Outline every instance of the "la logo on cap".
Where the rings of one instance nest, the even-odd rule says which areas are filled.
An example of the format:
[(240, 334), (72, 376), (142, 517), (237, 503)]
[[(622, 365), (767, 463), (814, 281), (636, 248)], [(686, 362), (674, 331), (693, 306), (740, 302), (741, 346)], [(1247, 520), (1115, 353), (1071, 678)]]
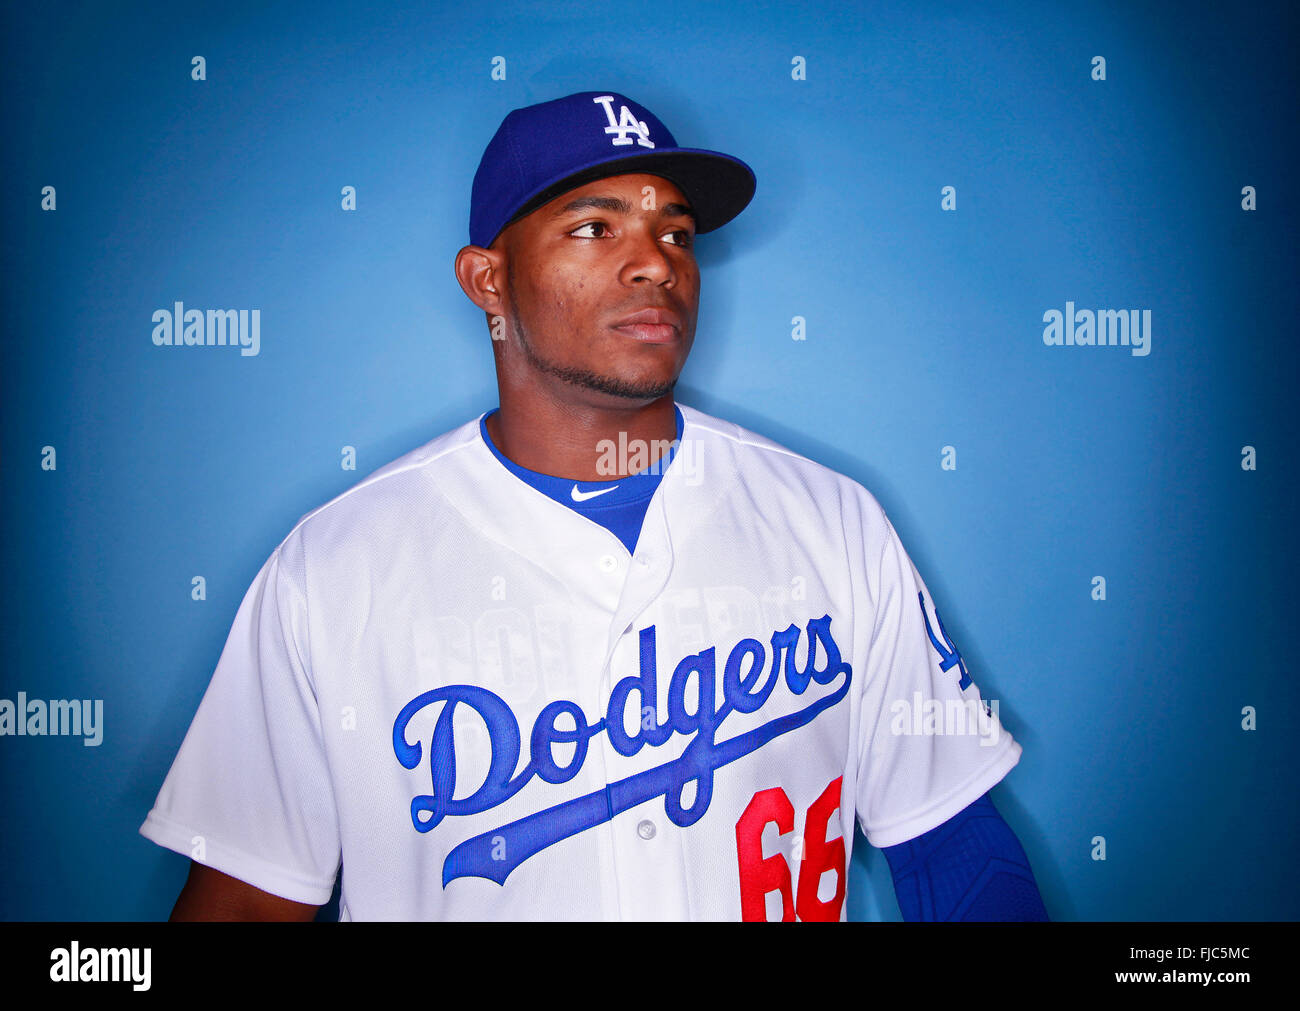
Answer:
[(616, 119), (612, 106), (613, 95), (605, 95), (594, 98), (593, 102), (603, 104), (609, 124), (603, 131), (607, 134), (616, 134), (611, 143), (616, 146), (629, 145), (633, 143), (632, 133), (636, 135), (635, 141), (642, 146), (653, 149), (655, 145), (649, 140), (648, 129), (645, 121), (638, 121), (626, 105), (620, 105), (620, 117)]

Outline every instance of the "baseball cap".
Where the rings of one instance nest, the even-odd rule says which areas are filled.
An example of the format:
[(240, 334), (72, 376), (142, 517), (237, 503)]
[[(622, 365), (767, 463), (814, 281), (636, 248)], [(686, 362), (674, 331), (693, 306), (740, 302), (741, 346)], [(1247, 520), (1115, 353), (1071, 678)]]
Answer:
[(511, 111), (502, 122), (484, 152), (473, 181), (469, 231), (471, 244), (489, 247), (503, 229), (563, 193), (598, 179), (629, 173), (650, 173), (671, 180), (686, 196), (696, 214), (696, 233), (712, 232), (737, 216), (751, 201), (757, 184), (753, 171), (742, 160), (716, 151), (680, 147), (667, 127), (647, 108), (613, 91), (586, 91)]

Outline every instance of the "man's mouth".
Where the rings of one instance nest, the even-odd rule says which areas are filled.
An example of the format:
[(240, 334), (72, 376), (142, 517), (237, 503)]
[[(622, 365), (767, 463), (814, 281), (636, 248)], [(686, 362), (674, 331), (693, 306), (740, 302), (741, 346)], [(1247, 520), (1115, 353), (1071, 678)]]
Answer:
[(676, 314), (666, 309), (654, 308), (647, 308), (624, 318), (613, 325), (613, 328), (640, 341), (648, 343), (670, 343), (679, 339), (681, 332), (681, 320)]
[(670, 343), (676, 341), (679, 335), (677, 328), (670, 325), (640, 323), (613, 327), (620, 332), (646, 343)]

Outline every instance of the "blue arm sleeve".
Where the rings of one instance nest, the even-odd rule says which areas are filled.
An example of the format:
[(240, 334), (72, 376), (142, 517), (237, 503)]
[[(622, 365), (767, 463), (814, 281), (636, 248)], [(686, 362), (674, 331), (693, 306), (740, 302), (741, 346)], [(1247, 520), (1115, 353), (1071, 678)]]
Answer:
[(1045, 921), (1049, 919), (1022, 845), (998, 812), (987, 793), (952, 818), (912, 840), (883, 849), (891, 869), (900, 909), (905, 921)]

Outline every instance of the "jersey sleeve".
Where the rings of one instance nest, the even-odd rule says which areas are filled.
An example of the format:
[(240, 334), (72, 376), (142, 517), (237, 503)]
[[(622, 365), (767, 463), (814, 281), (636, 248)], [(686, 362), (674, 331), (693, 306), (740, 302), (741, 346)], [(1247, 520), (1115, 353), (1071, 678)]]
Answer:
[(330, 900), (340, 861), (340, 833), (316, 697), (310, 675), (305, 595), (292, 573), (295, 551), (287, 540), (266, 561), (241, 602), (211, 681), (154, 804), (139, 831), (150, 840), (277, 896), (321, 906)]
[(959, 650), (943, 626), (933, 598), (882, 509), (885, 532), (884, 545), (875, 571), (868, 574), (876, 609), (863, 686), (863, 734), (860, 740), (856, 803), (858, 821), (870, 844), (881, 848), (907, 841), (945, 822), (987, 792), (1020, 760), (1021, 747), (1001, 726), (996, 703), (987, 704), (969, 674)]

